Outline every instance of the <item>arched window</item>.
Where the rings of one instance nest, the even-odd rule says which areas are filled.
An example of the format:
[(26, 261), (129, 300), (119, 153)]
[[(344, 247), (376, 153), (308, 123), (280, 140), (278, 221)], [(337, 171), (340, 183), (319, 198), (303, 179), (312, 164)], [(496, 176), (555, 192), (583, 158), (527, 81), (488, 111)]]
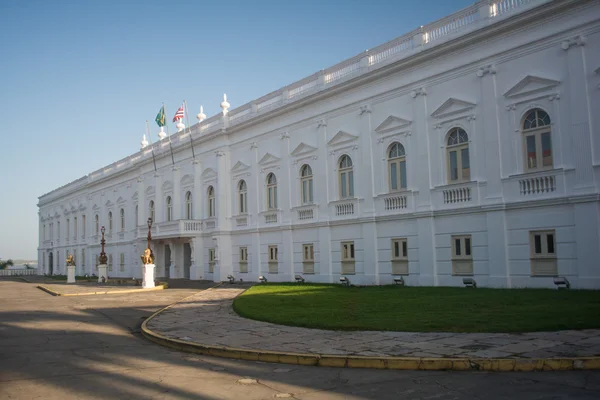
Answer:
[(466, 181), (470, 181), (470, 162), (468, 141), (469, 141), (467, 133), (461, 128), (456, 127), (448, 132), (447, 148), (448, 170), (448, 181), (451, 183)]
[(125, 214), (124, 209), (120, 209), (120, 223), (121, 223), (120, 227), (121, 231), (124, 231), (125, 229)]
[(349, 198), (354, 196), (353, 171), (353, 167), (351, 158), (347, 155), (343, 155), (339, 161), (339, 181), (340, 199)]
[(405, 154), (405, 150), (402, 144), (396, 142), (389, 147), (388, 154), (388, 163), (389, 185), (389, 191), (395, 191), (407, 188), (407, 178)]
[(156, 221), (155, 218), (155, 205), (153, 200), (152, 199), (149, 203), (149, 212), (148, 214), (150, 219), (154, 222)]
[(248, 212), (247, 201), (247, 186), (245, 181), (241, 180), (238, 184), (238, 190), (239, 206), (238, 204), (239, 212), (240, 214), (244, 214)]
[(313, 195), (313, 176), (311, 167), (308, 165), (303, 165), (300, 172), (301, 178), (301, 194), (302, 204), (312, 204), (314, 200)]
[(215, 192), (213, 186), (209, 186), (207, 193), (208, 195), (208, 217), (214, 217), (216, 213), (215, 206)]
[(170, 196), (167, 196), (166, 201), (166, 220), (168, 221), (172, 221), (172, 200)]
[(113, 227), (113, 218), (111, 210), (108, 214), (108, 229), (109, 233), (112, 233)]
[(271, 210), (273, 209), (277, 209), (277, 183), (276, 176), (271, 172), (267, 177), (267, 209)]
[(550, 117), (546, 112), (540, 109), (533, 109), (527, 113), (523, 121), (522, 127), (523, 139), (523, 144), (525, 160), (525, 170), (530, 171), (534, 171), (553, 167), (553, 155), (552, 151)]
[(185, 196), (186, 208), (186, 219), (193, 219), (192, 199), (192, 195), (190, 191), (188, 191)]
[(95, 216), (95, 233), (98, 234), (99, 232), (99, 216), (97, 213)]

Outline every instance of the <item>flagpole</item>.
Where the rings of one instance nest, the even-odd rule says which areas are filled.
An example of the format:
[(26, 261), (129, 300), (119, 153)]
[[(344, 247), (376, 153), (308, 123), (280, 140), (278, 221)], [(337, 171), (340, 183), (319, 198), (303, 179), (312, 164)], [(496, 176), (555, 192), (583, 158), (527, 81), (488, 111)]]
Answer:
[(148, 137), (149, 138), (152, 151), (152, 155), (155, 172), (157, 171), (155, 159), (154, 149), (154, 145), (152, 144), (151, 135), (149, 129), (148, 119), (147, 121), (146, 119), (146, 126)]
[[(167, 122), (166, 124), (167, 128), (167, 133), (169, 141), (170, 150), (172, 158), (172, 163), (174, 167), (174, 159), (172, 147), (170, 136), (169, 126)], [(166, 121), (167, 115), (168, 115), (165, 108), (164, 103), (162, 103), (165, 117), (165, 123)]]
[(192, 153), (193, 154), (193, 158), (195, 161), (195, 154), (193, 145), (191, 127), (189, 121), (189, 115), (187, 107), (187, 103), (184, 99), (184, 106), (187, 124), (189, 135)]

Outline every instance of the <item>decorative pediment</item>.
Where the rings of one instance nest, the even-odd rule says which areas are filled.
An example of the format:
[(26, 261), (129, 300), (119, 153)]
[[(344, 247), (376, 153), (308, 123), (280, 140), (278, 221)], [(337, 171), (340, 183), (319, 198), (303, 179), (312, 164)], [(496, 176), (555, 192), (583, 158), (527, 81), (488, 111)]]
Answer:
[(317, 148), (307, 144), (303, 142), (301, 142), (291, 153), (292, 156), (299, 156), (311, 153), (317, 150)]
[(77, 207), (73, 204), (70, 205), (70, 210), (71, 212), (75, 212), (77, 209)]
[(235, 174), (235, 173), (239, 173), (247, 170), (251, 167), (247, 165), (240, 161), (239, 161), (232, 167), (231, 172)]
[(138, 193), (137, 191), (133, 194), (132, 199), (133, 200), (138, 200)]
[(54, 218), (59, 218), (60, 216), (60, 214), (59, 213), (55, 211)]
[(259, 162), (259, 164), (263, 165), (275, 163), (279, 161), (281, 159), (280, 158), (270, 153), (266, 153), (261, 159)]
[(331, 146), (339, 145), (353, 141), (357, 139), (359, 137), (343, 131), (340, 130), (337, 134), (334, 135), (332, 139), (328, 142), (328, 145)]
[(467, 101), (461, 100), (454, 98), (449, 98), (431, 114), (431, 116), (438, 119), (443, 118), (454, 115), (464, 113), (475, 108), (476, 104)]
[(217, 175), (216, 170), (215, 172), (212, 168), (209, 168), (205, 169), (202, 175), (203, 178), (206, 179), (215, 178)]
[(151, 195), (155, 193), (155, 189), (154, 186), (150, 186), (146, 188), (145, 193), (147, 195)]
[(529, 75), (522, 79), (515, 85), (503, 95), (508, 98), (512, 98), (524, 96), (540, 92), (549, 90), (559, 85), (560, 81)]
[(84, 211), (86, 209), (86, 205), (83, 203), (79, 203), (78, 208), (79, 211)]
[(380, 133), (385, 133), (393, 131), (397, 131), (402, 130), (408, 127), (413, 121), (406, 120), (392, 115), (389, 115), (376, 129), (375, 127), (375, 132)]
[(161, 187), (163, 191), (167, 191), (172, 190), (173, 186), (172, 182), (170, 181), (165, 181), (162, 185), (162, 187)]
[(127, 201), (120, 196), (117, 200), (117, 204), (122, 204), (126, 202)]
[(193, 185), (194, 181), (194, 177), (192, 175), (188, 174), (187, 174), (182, 177), (180, 182), (181, 184), (181, 186), (188, 186)]
[(96, 211), (100, 209), (100, 207), (96, 204), (94, 204), (92, 208), (92, 209)]
[(114, 205), (114, 203), (112, 203), (109, 199), (105, 204), (106, 207), (110, 207)]

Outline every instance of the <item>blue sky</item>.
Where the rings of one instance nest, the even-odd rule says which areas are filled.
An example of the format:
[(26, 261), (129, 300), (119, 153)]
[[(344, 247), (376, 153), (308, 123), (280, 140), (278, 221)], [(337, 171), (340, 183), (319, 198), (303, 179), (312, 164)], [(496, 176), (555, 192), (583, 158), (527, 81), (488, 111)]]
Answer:
[[(168, 1), (136, 0), (120, 1), (24, 1), (0, 1), (0, 113), (3, 123), (1, 137), (3, 168), (0, 181), (3, 193), (0, 206), (0, 258), (37, 258), (38, 235), (37, 202), (39, 196), (139, 150), (139, 144), (147, 120), (152, 121), (164, 101), (169, 122), (183, 99), (187, 100), (191, 116), (197, 113), (201, 103), (208, 117), (217, 113), (224, 91), (233, 108), (334, 64), (472, 4), (474, 0), (385, 1), (328, 0)], [(156, 140), (157, 126), (152, 122), (152, 141)]]

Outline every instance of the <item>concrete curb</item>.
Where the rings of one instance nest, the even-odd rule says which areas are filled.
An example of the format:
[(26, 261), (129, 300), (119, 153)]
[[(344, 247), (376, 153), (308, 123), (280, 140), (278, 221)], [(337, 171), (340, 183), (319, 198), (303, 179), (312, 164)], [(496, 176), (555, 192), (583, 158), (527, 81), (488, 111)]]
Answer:
[(163, 290), (168, 288), (168, 283), (162, 283), (153, 288), (145, 289), (132, 289), (117, 291), (113, 290), (92, 292), (74, 293), (64, 293), (55, 291), (45, 286), (41, 285), (35, 286), (38, 288), (54, 296), (70, 297), (75, 296), (101, 295), (118, 294), (142, 293), (150, 291), (154, 291)]
[[(439, 370), (507, 372), (556, 371), (581, 370), (600, 370), (600, 357), (574, 357), (537, 359), (515, 358), (430, 358), (408, 357), (382, 357), (326, 355), (311, 353), (293, 353), (257, 350), (220, 346), (213, 346), (177, 339), (169, 338), (153, 331), (148, 328), (148, 323), (154, 318), (166, 310), (198, 293), (195, 293), (157, 311), (144, 321), (141, 326), (143, 336), (155, 343), (170, 348), (186, 352), (232, 359), (327, 367), (359, 368), (405, 370)], [(221, 285), (220, 284), (205, 290), (210, 290)]]

